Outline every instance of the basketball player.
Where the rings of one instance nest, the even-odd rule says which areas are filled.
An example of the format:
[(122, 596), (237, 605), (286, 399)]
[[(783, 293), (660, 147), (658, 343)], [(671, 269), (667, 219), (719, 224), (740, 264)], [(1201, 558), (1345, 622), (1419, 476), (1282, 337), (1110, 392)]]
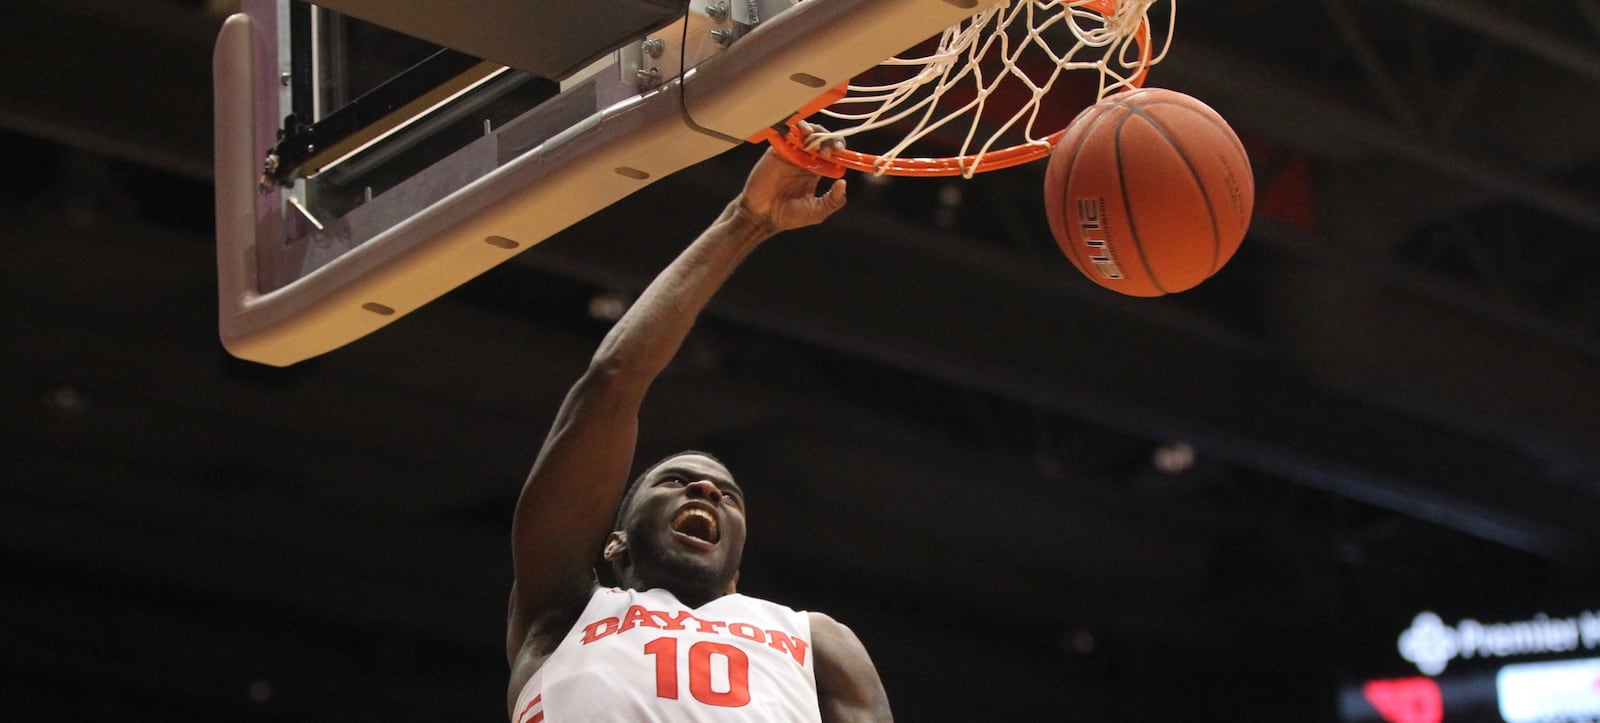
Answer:
[[(886, 694), (863, 645), (848, 628), (821, 613), (804, 613), (735, 592), (745, 533), (744, 495), (727, 467), (707, 453), (676, 454), (650, 467), (623, 493), (635, 448), (640, 407), (648, 387), (674, 356), (703, 308), (745, 256), (777, 232), (819, 223), (845, 204), (845, 183), (836, 180), (822, 196), (816, 195), (818, 178), (769, 152), (754, 167), (740, 196), (657, 277), (602, 341), (588, 368), (565, 398), (519, 499), (513, 524), (514, 583), (509, 604), (507, 650), (511, 671), (508, 698), (512, 723), (683, 721), (891, 721)], [(591, 561), (601, 549), (621, 587), (604, 589), (597, 584)]]

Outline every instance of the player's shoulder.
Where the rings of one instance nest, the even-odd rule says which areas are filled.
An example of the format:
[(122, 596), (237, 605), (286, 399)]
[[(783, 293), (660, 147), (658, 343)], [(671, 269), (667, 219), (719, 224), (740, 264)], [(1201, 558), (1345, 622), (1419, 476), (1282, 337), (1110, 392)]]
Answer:
[(815, 676), (820, 704), (827, 711), (832, 711), (832, 720), (892, 721), (887, 698), (875, 667), (862, 641), (846, 626), (825, 613), (813, 612), (811, 616), (811, 635)]
[(852, 630), (847, 626), (826, 613), (818, 611), (805, 611), (814, 635), (820, 634), (835, 637), (852, 639), (856, 638)]

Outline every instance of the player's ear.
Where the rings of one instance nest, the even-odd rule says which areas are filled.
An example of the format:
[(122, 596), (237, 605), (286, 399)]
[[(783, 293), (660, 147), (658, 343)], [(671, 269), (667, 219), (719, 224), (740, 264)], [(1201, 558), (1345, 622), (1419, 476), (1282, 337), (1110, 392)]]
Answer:
[(625, 532), (619, 531), (613, 531), (608, 536), (606, 544), (603, 551), (603, 558), (609, 562), (616, 563), (626, 552), (627, 548)]

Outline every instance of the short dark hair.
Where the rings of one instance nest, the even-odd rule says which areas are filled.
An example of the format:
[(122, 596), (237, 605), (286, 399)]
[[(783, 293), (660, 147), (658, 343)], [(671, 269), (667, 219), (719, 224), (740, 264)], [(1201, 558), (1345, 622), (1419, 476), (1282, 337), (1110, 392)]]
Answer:
[(668, 460), (679, 457), (692, 455), (706, 457), (727, 469), (727, 464), (714, 455), (707, 452), (692, 449), (677, 452), (664, 456), (653, 463), (643, 468), (626, 489), (617, 510), (613, 525), (613, 531), (618, 531), (622, 529), (625, 515), (638, 491), (642, 486), (650, 471)]

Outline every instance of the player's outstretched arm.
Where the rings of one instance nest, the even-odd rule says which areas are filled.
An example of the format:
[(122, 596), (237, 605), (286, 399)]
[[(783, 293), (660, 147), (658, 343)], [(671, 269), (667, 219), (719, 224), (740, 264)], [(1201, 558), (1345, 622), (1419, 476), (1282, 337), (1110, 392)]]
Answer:
[(508, 621), (508, 654), (514, 665), (530, 636), (576, 613), (593, 588), (592, 563), (612, 525), (636, 448), (638, 411), (648, 388), (677, 352), (704, 307), (737, 266), (757, 245), (777, 232), (818, 223), (845, 205), (845, 188), (841, 180), (820, 197), (815, 193), (819, 177), (789, 164), (769, 151), (754, 167), (741, 194), (646, 289), (602, 341), (589, 366), (565, 398), (522, 491), (512, 522), (514, 577)]
[(816, 682), (823, 723), (884, 723), (892, 720), (887, 694), (864, 646), (850, 629), (824, 614), (812, 612), (810, 616)]

